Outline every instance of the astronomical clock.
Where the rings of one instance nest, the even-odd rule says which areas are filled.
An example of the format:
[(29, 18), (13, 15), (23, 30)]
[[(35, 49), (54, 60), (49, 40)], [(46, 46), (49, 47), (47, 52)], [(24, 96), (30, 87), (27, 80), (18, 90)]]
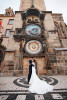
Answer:
[(18, 40), (19, 38), (21, 42), (22, 40), (22, 45), (21, 50), (23, 54), (23, 56), (28, 56), (26, 57), (33, 56), (31, 57), (36, 56), (45, 56), (46, 44), (46, 42), (44, 34), (44, 24), (43, 23), (45, 15), (36, 9), (34, 8), (32, 8), (26, 11), (26, 12), (22, 14), (22, 18), (23, 22), (22, 28), (17, 30), (18, 31), (18, 35), (16, 35), (16, 39)]
[[(28, 55), (35, 56), (41, 54), (43, 51), (43, 43), (41, 42), (43, 42), (41, 37), (42, 35), (42, 30), (40, 25), (36, 24), (30, 24), (26, 26), (25, 31), (26, 34), (28, 39), (25, 44), (25, 51)], [(29, 37), (28, 38), (28, 36), (29, 36)]]
[[(30, 39), (32, 36), (32, 39), (26, 42), (25, 47), (26, 54), (27, 53), (31, 55), (36, 55), (40, 53), (41, 53), (43, 48), (42, 49), (42, 44), (40, 41), (39, 42), (37, 38), (36, 40), (36, 36), (42, 35), (41, 34), (41, 29), (39, 25), (33, 24), (29, 24), (31, 25), (28, 25), (25, 29), (26, 34), (30, 36)], [(33, 38), (34, 36), (34, 40)]]

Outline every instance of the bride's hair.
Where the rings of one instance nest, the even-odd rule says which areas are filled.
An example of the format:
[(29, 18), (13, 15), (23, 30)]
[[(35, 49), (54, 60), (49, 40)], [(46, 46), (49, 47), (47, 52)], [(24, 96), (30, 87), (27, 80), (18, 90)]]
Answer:
[(35, 58), (33, 61), (34, 62), (36, 62)]

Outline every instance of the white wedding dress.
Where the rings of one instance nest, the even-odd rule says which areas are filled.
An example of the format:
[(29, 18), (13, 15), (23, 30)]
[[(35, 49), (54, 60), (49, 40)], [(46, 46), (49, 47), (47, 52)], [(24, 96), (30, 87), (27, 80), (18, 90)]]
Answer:
[(39, 79), (36, 73), (35, 68), (36, 67), (32, 67), (32, 73), (31, 77), (30, 82), (29, 81), (30, 86), (28, 90), (33, 93), (41, 94), (45, 94), (45, 93), (53, 91), (54, 86), (50, 85), (46, 82), (42, 80)]

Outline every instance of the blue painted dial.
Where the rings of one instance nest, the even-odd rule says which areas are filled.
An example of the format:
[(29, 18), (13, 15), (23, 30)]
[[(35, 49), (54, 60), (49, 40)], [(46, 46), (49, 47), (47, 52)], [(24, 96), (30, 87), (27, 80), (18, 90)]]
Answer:
[(40, 35), (41, 34), (41, 30), (40, 26), (33, 24), (29, 25), (25, 28), (27, 29), (25, 30), (28, 35)]

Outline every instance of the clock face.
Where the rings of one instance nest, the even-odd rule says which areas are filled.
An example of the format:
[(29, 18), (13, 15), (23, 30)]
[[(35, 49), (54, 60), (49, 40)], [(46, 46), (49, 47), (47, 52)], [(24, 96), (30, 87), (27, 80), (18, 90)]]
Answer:
[(26, 30), (25, 30), (28, 35), (40, 35), (41, 33), (41, 29), (38, 25), (30, 24), (32, 25), (28, 25), (26, 28)]
[(25, 51), (26, 49), (27, 53), (34, 55), (35, 54), (39, 54), (42, 50), (42, 46), (41, 42), (40, 42), (36, 40), (30, 40), (32, 41), (28, 41), (25, 46)]

